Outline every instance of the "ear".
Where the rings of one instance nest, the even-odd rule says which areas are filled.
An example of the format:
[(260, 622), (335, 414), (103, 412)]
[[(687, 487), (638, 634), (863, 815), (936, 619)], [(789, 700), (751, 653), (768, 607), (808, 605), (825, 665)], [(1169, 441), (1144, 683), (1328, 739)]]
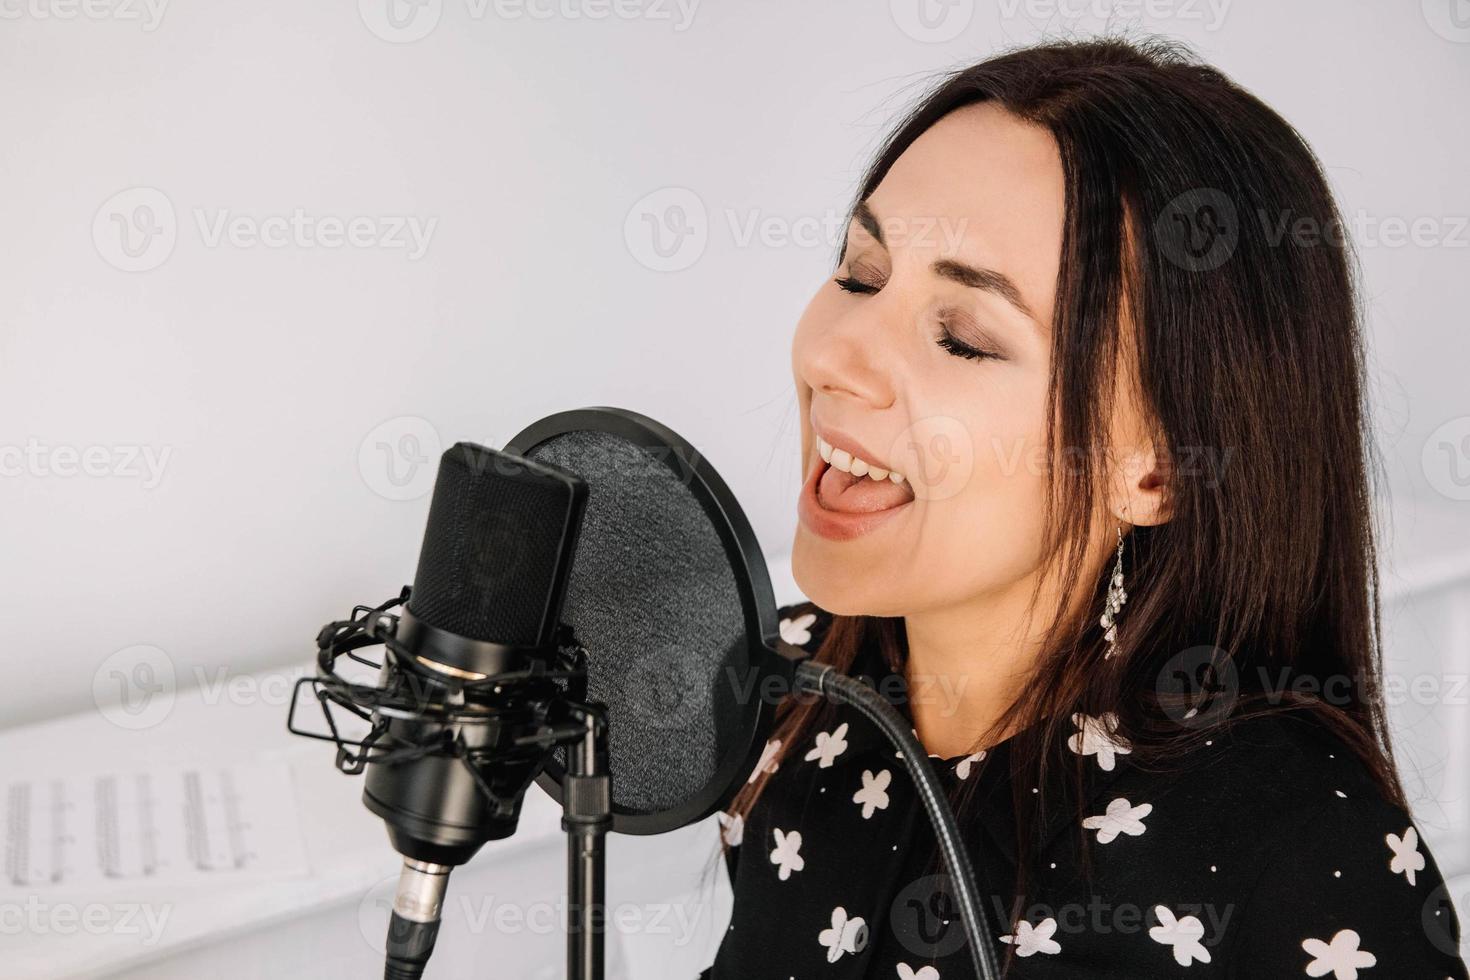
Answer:
[(1117, 449), (1109, 472), (1107, 502), (1108, 510), (1119, 523), (1135, 526), (1152, 526), (1165, 523), (1172, 517), (1172, 500), (1170, 492), (1174, 468), (1167, 448), (1150, 442)]

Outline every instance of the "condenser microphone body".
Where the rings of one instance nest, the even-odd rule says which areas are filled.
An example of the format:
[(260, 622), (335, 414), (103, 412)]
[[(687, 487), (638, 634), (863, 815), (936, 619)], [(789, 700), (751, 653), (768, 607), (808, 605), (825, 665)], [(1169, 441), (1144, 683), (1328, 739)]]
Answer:
[[(398, 646), (383, 671), (402, 670), (423, 695), (423, 712), (389, 722), (388, 734), (401, 743), (427, 745), (438, 726), (447, 751), (427, 754), (411, 763), (368, 763), (363, 803), (386, 821), (392, 843), (406, 858), (443, 866), (465, 863), (484, 842), (514, 834), (522, 798), (544, 754), (513, 742), (534, 717), (550, 682), (535, 683), (535, 675), (551, 653), (587, 496), (586, 482), (562, 469), (461, 441), (443, 454), (410, 597), (395, 626)], [(497, 691), (466, 693), (465, 684), (508, 675), (525, 675), (525, 683), (507, 682)], [(461, 761), (463, 753), (495, 757), (494, 773), (477, 772)], [(500, 784), (488, 795), (477, 783), (485, 777)]]

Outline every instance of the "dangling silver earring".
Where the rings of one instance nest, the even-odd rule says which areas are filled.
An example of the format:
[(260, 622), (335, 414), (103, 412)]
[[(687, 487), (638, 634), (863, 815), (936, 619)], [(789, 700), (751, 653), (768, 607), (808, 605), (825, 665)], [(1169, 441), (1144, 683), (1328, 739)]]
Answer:
[(1124, 587), (1123, 559), (1124, 541), (1120, 525), (1117, 529), (1118, 539), (1115, 563), (1108, 591), (1105, 600), (1105, 608), (1099, 623), (1105, 629), (1104, 640), (1109, 645), (1104, 657), (1109, 659), (1116, 651), (1116, 639), (1117, 635), (1116, 618), (1128, 597)]

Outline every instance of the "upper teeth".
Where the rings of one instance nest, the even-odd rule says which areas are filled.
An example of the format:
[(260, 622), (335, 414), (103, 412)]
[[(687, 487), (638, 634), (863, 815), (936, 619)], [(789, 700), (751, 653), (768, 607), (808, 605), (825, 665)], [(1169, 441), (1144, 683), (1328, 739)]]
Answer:
[(822, 459), (838, 469), (858, 477), (866, 476), (879, 481), (887, 479), (896, 484), (903, 482), (904, 476), (898, 472), (888, 470), (870, 463), (841, 449), (837, 449), (819, 437), (819, 451)]

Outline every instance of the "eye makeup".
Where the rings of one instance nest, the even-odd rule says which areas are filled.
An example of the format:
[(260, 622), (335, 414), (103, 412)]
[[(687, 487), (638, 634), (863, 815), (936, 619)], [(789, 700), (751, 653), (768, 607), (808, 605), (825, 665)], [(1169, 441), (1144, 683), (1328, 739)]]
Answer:
[[(984, 359), (1005, 360), (1006, 356), (991, 341), (975, 339), (984, 337), (984, 333), (966, 311), (950, 309), (942, 311), (939, 317), (941, 334), (935, 343), (952, 355), (972, 360)], [(960, 333), (971, 339), (961, 339)]]
[(858, 294), (872, 294), (881, 290), (886, 283), (886, 276), (868, 262), (856, 261), (850, 265), (848, 274), (835, 277), (833, 281), (846, 292)]
[[(969, 360), (1006, 360), (1006, 356), (991, 343), (962, 339), (961, 334), (973, 338), (984, 334), (967, 311), (960, 309), (946, 309), (940, 313), (940, 335), (934, 342), (949, 354)], [(857, 295), (871, 295), (880, 292), (886, 284), (886, 277), (871, 265), (860, 260), (853, 260), (846, 275), (840, 273), (831, 280), (845, 292)]]

